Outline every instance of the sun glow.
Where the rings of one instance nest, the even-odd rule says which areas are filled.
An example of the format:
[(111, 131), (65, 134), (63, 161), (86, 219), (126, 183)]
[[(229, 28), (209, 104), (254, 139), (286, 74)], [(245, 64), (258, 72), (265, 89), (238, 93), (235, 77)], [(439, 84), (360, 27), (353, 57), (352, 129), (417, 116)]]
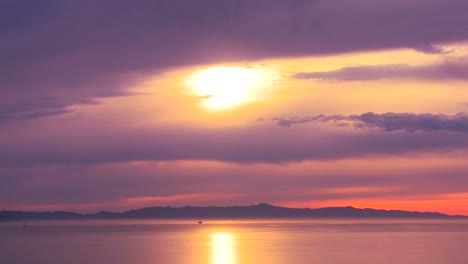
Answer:
[(202, 103), (206, 108), (214, 110), (220, 110), (233, 107), (253, 101), (256, 99), (256, 93), (255, 89), (259, 87), (264, 79), (264, 77), (261, 71), (252, 67), (235, 67), (219, 66), (198, 71), (189, 78), (189, 86), (192, 93), (202, 99)]

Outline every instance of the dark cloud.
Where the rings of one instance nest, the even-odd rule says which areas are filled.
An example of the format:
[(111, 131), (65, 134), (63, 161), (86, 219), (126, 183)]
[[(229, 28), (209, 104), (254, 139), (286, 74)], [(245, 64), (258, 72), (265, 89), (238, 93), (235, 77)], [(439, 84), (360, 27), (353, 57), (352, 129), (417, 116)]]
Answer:
[(25, 114), (20, 118), (27, 119), (34, 119), (42, 117), (58, 115), (71, 112), (69, 111), (71, 110), (61, 109), (56, 109), (52, 110), (49, 110), (37, 111)]
[[(139, 161), (202, 160), (214, 160), (241, 163), (252, 163), (263, 162), (270, 163), (309, 160), (328, 160), (379, 155), (405, 155), (409, 153), (418, 153), (444, 151), (466, 150), (468, 146), (468, 138), (464, 132), (466, 128), (465, 117), (443, 117), (400, 116), (365, 114), (358, 116), (333, 116), (319, 117), (312, 126), (294, 126), (289, 129), (275, 129), (269, 124), (262, 121), (259, 125), (240, 128), (224, 129), (161, 127), (152, 129), (131, 127), (124, 124), (118, 124), (94, 125), (76, 121), (80, 119), (54, 121), (54, 119), (31, 121), (29, 125), (22, 124), (22, 130), (13, 129), (11, 133), (6, 127), (0, 134), (0, 166), (28, 166), (40, 164), (93, 164), (113, 162)], [(324, 126), (324, 122), (339, 124), (346, 122), (363, 127), (374, 127), (393, 131), (384, 134), (380, 129), (337, 129)], [(413, 133), (405, 132), (413, 129)]]
[(36, 119), (44, 117), (51, 116), (59, 115), (72, 112), (70, 111), (72, 110), (62, 109), (53, 109), (49, 110), (40, 110), (28, 112), (23, 111), (14, 115), (10, 115), (0, 116), (0, 124), (4, 122), (9, 122), (25, 120), (29, 120)]
[(378, 128), (387, 131), (395, 131), (399, 130), (408, 131), (423, 131), (427, 132), (436, 131), (446, 131), (468, 133), (468, 115), (464, 113), (459, 113), (455, 115), (433, 114), (426, 113), (424, 114), (400, 113), (388, 113), (378, 114), (370, 112), (359, 115), (319, 115), (315, 116), (299, 117), (272, 119), (279, 125), (287, 127), (298, 124), (309, 123), (328, 123), (339, 126), (351, 126), (357, 128)]
[(414, 49), (423, 53), (430, 54), (446, 54), (451, 52), (440, 47), (433, 45), (421, 45), (423, 46), (415, 47), (414, 48)]
[(276, 1), (220, 0), (182, 1), (165, 0), (157, 1), (143, 0), (135, 1), (113, 0), (94, 1), (50, 0), (37, 1), (29, 0), (2, 0), (0, 5), (0, 112), (2, 116), (16, 115), (21, 112), (63, 109), (70, 105), (89, 101), (93, 98), (126, 95), (126, 88), (149, 75), (177, 66), (227, 61), (241, 61), (273, 57), (308, 55), (319, 55), (368, 50), (406, 47), (419, 49), (429, 53), (438, 52), (433, 44), (468, 40), (468, 17), (466, 13), (468, 2), (461, 0), (422, 0), (344, 1), (340, 0), (320, 1)]
[(384, 79), (420, 79), (429, 81), (468, 80), (468, 67), (467, 58), (461, 58), (459, 59), (439, 64), (426, 66), (410, 66), (402, 64), (363, 66), (357, 66), (345, 67), (337, 70), (321, 72), (307, 72), (297, 73), (293, 75), (293, 78), (302, 79), (316, 79), (336, 81), (372, 81)]

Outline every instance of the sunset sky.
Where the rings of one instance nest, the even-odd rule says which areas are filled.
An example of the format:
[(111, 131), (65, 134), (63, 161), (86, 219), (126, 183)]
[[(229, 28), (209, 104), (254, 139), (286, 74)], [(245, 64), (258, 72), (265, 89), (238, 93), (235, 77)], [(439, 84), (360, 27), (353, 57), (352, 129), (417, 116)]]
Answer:
[(145, 1), (103, 0), (98, 1), (46, 0), (39, 1), (3, 0), (0, 6), (0, 210), (60, 210), (87, 212), (105, 210), (120, 211), (148, 206), (252, 205), (263, 202), (288, 207), (306, 207), (347, 206), (441, 212), (468, 215), (468, 113), (468, 56), (468, 0), (300, 0), (296, 1), (250, 0)]

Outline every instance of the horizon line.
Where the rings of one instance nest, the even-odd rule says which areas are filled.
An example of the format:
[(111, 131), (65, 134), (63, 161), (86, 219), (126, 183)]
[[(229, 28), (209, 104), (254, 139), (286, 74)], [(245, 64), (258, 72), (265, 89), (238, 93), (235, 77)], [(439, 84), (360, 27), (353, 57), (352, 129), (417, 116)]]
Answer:
[(394, 209), (384, 209), (368, 207), (356, 207), (351, 205), (341, 206), (331, 206), (311, 208), (312, 207), (290, 207), (275, 205), (268, 203), (262, 202), (257, 204), (241, 205), (228, 205), (220, 206), (216, 205), (196, 206), (191, 205), (175, 206), (166, 205), (148, 206), (131, 209), (120, 211), (110, 211), (102, 210), (89, 213), (82, 213), (73, 211), (63, 210), (45, 210), (41, 211), (31, 210), (7, 210), (1, 209), (0, 212), (20, 212), (43, 213), (56, 213), (60, 212), (65, 213), (71, 213), (85, 216), (97, 214), (102, 213), (114, 213), (116, 214), (145, 209), (152, 208), (164, 208), (181, 209), (189, 207), (190, 208), (218, 208), (241, 207), (270, 206), (280, 208), (302, 210), (315, 210), (331, 208), (350, 208), (360, 210), (366, 210), (383, 211), (390, 212), (394, 211), (399, 212), (420, 213), (422, 214), (427, 213), (438, 214), (446, 216), (457, 217), (468, 217), (468, 215), (460, 214), (452, 214), (444, 213), (437, 211), (425, 211)]

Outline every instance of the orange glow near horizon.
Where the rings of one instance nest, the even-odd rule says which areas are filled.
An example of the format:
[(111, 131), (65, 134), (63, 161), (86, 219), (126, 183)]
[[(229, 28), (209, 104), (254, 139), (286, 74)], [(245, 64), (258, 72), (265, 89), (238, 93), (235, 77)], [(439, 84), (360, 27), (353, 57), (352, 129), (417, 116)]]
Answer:
[(413, 199), (403, 200), (403, 197), (399, 200), (394, 199), (384, 200), (358, 199), (327, 201), (301, 202), (290, 202), (280, 204), (283, 206), (298, 208), (312, 208), (333, 207), (352, 206), (358, 208), (368, 208), (386, 210), (398, 210), (424, 212), (436, 212), (453, 215), (468, 215), (468, 193), (462, 194), (452, 194), (442, 195), (438, 197), (428, 198), (426, 200), (420, 199)]

